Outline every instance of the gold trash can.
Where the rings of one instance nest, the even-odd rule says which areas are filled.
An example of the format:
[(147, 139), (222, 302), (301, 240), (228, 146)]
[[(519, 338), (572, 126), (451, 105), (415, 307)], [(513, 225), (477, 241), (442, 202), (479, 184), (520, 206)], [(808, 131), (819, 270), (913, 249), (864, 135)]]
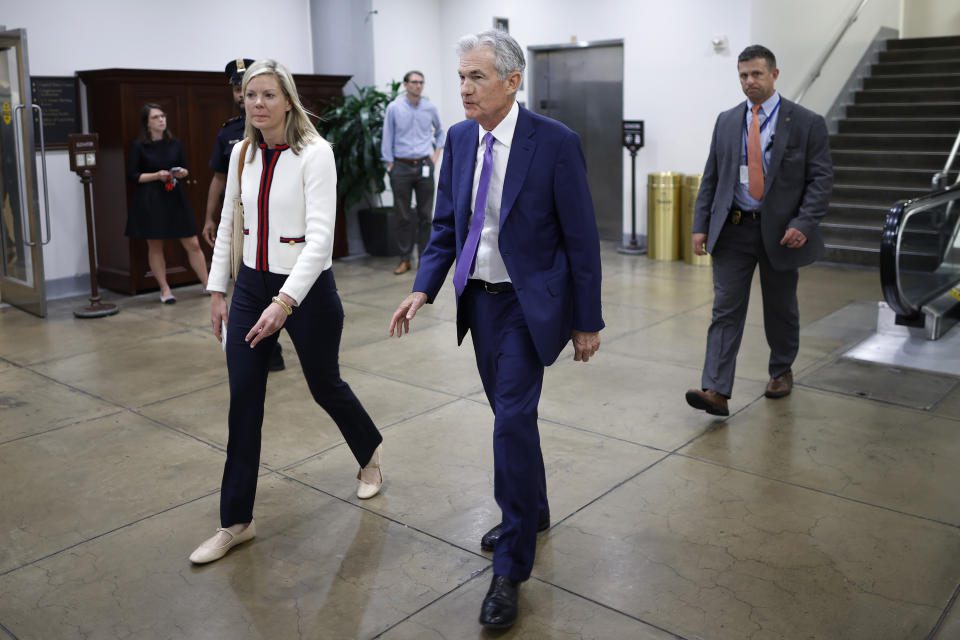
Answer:
[(648, 207), (647, 235), (648, 257), (657, 260), (680, 260), (680, 215), (682, 174), (669, 172), (648, 173), (647, 203)]
[(682, 215), (681, 234), (681, 252), (685, 262), (697, 266), (711, 266), (711, 255), (698, 256), (693, 252), (692, 243), (692, 231), (696, 200), (700, 186), (702, 174), (686, 175), (683, 179), (681, 202)]

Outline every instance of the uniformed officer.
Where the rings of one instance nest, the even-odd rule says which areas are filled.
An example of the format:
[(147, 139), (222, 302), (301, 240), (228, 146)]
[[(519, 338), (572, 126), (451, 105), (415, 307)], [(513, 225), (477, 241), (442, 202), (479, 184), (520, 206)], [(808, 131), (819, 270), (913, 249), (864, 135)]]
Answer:
[(215, 240), (221, 202), (225, 189), (230, 157), (234, 144), (241, 141), (244, 135), (245, 121), (244, 101), (242, 93), (242, 78), (247, 66), (253, 63), (253, 59), (237, 59), (229, 62), (224, 69), (232, 89), (234, 101), (238, 108), (239, 114), (227, 120), (223, 123), (215, 141), (209, 165), (214, 174), (209, 186), (204, 227), (202, 231), (203, 238), (212, 248)]
[[(215, 141), (209, 165), (213, 174), (208, 190), (205, 218), (202, 234), (205, 241), (212, 247), (214, 246), (223, 196), (225, 189), (231, 154), (234, 145), (243, 140), (245, 127), (244, 97), (242, 93), (242, 79), (247, 67), (254, 63), (254, 59), (238, 58), (227, 63), (225, 70), (228, 82), (232, 86), (233, 98), (239, 110), (238, 115), (227, 120), (223, 123)], [(271, 356), (270, 371), (278, 371), (285, 368), (281, 347), (278, 341)]]

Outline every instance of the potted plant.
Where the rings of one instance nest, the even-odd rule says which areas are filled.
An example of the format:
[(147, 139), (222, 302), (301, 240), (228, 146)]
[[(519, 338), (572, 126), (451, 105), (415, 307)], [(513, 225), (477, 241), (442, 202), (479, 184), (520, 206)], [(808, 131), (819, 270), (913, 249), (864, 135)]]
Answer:
[(388, 94), (373, 86), (361, 87), (356, 85), (357, 93), (344, 96), (343, 101), (332, 106), (323, 113), (317, 125), (318, 130), (332, 145), (336, 162), (338, 197), (345, 210), (355, 205), (362, 205), (358, 212), (361, 234), (367, 252), (373, 255), (399, 255), (396, 243), (396, 225), (392, 207), (383, 207), (380, 196), (386, 188), (384, 177), (385, 172), (381, 157), (382, 130), (387, 105), (398, 96), (400, 82), (393, 81)]

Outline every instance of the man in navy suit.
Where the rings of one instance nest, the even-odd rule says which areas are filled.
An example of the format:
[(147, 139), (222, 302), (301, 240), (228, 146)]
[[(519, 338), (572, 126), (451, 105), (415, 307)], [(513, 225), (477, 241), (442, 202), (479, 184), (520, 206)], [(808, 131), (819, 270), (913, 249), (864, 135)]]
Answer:
[(791, 393), (793, 385), (792, 365), (799, 349), (798, 268), (817, 260), (825, 249), (818, 227), (828, 208), (832, 185), (832, 167), (827, 126), (821, 116), (780, 96), (774, 86), (779, 75), (774, 54), (764, 46), (752, 45), (738, 55), (738, 75), (747, 100), (719, 115), (695, 206), (692, 243), (696, 255), (712, 254), (715, 297), (700, 388), (692, 388), (685, 394), (688, 405), (713, 415), (726, 416), (734, 381), (736, 359), (744, 330), (751, 284), (755, 269), (759, 264), (765, 334), (771, 351), (768, 366), (770, 378), (764, 395), (769, 398), (783, 398)]
[(450, 128), (444, 150), (431, 238), (422, 258), (413, 289), (392, 316), (389, 335), (409, 333), (409, 324), (422, 304), (434, 301), (455, 260), (458, 344), (470, 330), (482, 383), (494, 415), (494, 494), (502, 513), (502, 521), (484, 536), (480, 546), (493, 552), (493, 580), (481, 608), (480, 623), (489, 628), (507, 628), (517, 620), (517, 585), (529, 578), (535, 557), (536, 533), (550, 527), (544, 466), (537, 426), (537, 411), (545, 367), (553, 363), (572, 338), (576, 361), (586, 362), (598, 351), (603, 324), (600, 299), (601, 269), (597, 228), (579, 137), (562, 124), (519, 107), (515, 100), (525, 66), (523, 51), (507, 33), (495, 30), (463, 37), (458, 43), (460, 88), (466, 119)]

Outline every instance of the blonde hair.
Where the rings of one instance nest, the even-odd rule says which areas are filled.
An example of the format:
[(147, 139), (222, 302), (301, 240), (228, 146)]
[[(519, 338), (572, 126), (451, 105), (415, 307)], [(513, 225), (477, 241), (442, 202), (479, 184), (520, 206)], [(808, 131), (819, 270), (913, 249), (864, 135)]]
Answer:
[[(320, 136), (309, 116), (317, 117), (305, 109), (300, 100), (292, 74), (282, 65), (271, 59), (259, 60), (249, 66), (243, 76), (242, 83), (242, 91), (245, 96), (249, 82), (254, 78), (263, 75), (271, 75), (275, 77), (284, 95), (291, 102), (291, 109), (286, 113), (284, 133), (285, 142), (294, 153), (299, 153), (304, 146)], [(247, 117), (245, 125), (245, 137), (255, 144), (263, 140), (260, 132), (253, 126), (251, 118)], [(251, 153), (246, 161), (251, 162), (254, 154)]]

